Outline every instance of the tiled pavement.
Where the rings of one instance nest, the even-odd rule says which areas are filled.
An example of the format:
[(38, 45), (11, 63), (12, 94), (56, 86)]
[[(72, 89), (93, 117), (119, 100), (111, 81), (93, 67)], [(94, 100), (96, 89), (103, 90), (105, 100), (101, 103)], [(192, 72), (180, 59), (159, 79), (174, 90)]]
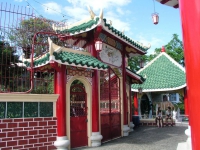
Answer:
[(105, 143), (103, 143), (100, 147), (92, 148), (80, 148), (75, 150), (176, 150), (178, 143), (187, 141), (187, 137), (185, 134), (185, 129), (187, 129), (187, 127), (186, 126), (182, 126), (166, 127), (160, 128), (148, 126), (142, 126), (137, 128), (136, 127), (135, 131), (131, 132), (129, 136), (128, 137), (124, 137)]

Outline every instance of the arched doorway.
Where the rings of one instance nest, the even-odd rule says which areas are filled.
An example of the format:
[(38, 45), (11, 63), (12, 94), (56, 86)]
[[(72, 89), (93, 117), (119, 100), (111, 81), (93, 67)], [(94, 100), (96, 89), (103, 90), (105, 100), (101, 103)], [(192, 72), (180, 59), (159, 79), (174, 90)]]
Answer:
[(78, 80), (74, 80), (71, 85), (70, 90), (70, 124), (71, 148), (78, 147), (86, 146), (88, 145), (87, 128), (87, 95), (86, 93), (84, 84), (80, 81)]
[(151, 108), (149, 99), (147, 95), (145, 93), (141, 98), (140, 108), (141, 110), (141, 115), (145, 116), (143, 117), (145, 118), (149, 116), (149, 113)]

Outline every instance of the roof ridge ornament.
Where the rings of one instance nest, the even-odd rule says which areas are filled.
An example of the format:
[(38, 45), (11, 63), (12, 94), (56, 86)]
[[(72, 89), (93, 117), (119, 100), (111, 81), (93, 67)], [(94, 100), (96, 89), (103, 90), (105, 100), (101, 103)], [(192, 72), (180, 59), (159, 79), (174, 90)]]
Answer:
[(96, 15), (91, 9), (89, 5), (87, 5), (88, 10), (90, 14), (90, 16), (93, 20)]
[(162, 46), (161, 52), (166, 52), (165, 48), (166, 47)]
[(103, 9), (101, 8), (99, 16), (100, 19), (103, 20)]
[(144, 46), (145, 49), (150, 49), (151, 48), (151, 44), (149, 42), (147, 46)]
[(125, 30), (124, 29), (120, 32), (123, 34), (124, 34)]

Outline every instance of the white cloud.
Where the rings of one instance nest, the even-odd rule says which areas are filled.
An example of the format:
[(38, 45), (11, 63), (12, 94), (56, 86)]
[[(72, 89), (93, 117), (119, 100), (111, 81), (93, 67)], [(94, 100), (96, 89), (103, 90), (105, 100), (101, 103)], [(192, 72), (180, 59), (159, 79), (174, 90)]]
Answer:
[(123, 15), (125, 13), (121, 8), (117, 8), (116, 11), (121, 15)]
[(126, 5), (132, 1), (130, 0), (100, 0), (102, 1), (98, 0), (68, 0), (69, 3), (74, 4), (72, 5), (76, 7), (81, 6), (87, 6), (87, 5), (91, 6), (94, 10), (98, 10), (100, 8), (110, 8), (112, 6), (122, 6)]
[(148, 50), (148, 54), (152, 54), (154, 52), (155, 48), (159, 48), (162, 44), (163, 43), (165, 42), (161, 39), (159, 38), (157, 38), (153, 36), (148, 35), (148, 37), (145, 36), (140, 34), (137, 39), (139, 39), (137, 40), (145, 46), (148, 46), (148, 44), (151, 44), (151, 48)]
[(17, 2), (22, 2), (24, 0), (13, 0)]
[(103, 8), (104, 17), (108, 20), (111, 20), (114, 27), (120, 31), (125, 30), (125, 31), (129, 31), (130, 29), (130, 24), (127, 22), (120, 21), (122, 20), (119, 18), (127, 13), (131, 13), (127, 11), (123, 11), (120, 7), (117, 6), (122, 6), (126, 5), (132, 1), (130, 0), (100, 0), (102, 1), (96, 0), (92, 0), (94, 1), (88, 0), (69, 0), (67, 1), (73, 5), (64, 7), (64, 11), (65, 11), (67, 16), (69, 16), (75, 19), (70, 19), (69, 17), (68, 23), (75, 22), (89, 17), (89, 13), (87, 7), (88, 6), (92, 7), (91, 8), (95, 13), (98, 16), (100, 12), (100, 8)]
[(118, 15), (119, 14), (117, 14), (112, 11), (108, 11), (105, 15), (107, 20), (111, 20), (112, 22), (112, 26), (118, 30), (121, 31), (125, 30), (123, 31), (130, 31), (130, 24), (127, 22), (121, 21)]
[(88, 18), (90, 15), (87, 9), (88, 8), (74, 7), (70, 7), (66, 6), (65, 8), (64, 6), (64, 9), (67, 14), (67, 16), (69, 16), (73, 19), (69, 19), (68, 22), (70, 22), (70, 20), (74, 22), (74, 21), (78, 21), (84, 19), (84, 18)]
[(66, 0), (72, 5), (70, 6), (62, 6), (55, 2), (44, 3), (44, 12), (50, 14), (57, 14), (61, 13), (66, 15), (67, 17), (67, 24), (71, 24), (78, 21), (89, 17), (90, 15), (88, 11), (87, 6), (90, 6), (91, 8), (96, 14), (98, 16), (100, 12), (100, 8), (103, 8), (104, 18), (108, 19), (106, 20), (111, 20), (112, 22), (113, 27), (120, 31), (125, 31), (125, 34), (130, 31), (131, 27), (129, 21), (121, 21), (126, 17), (127, 17), (127, 14), (130, 14), (130, 11), (126, 10), (124, 10), (120, 7), (127, 5), (132, 1), (130, 0), (100, 0), (102, 1), (96, 0)]
[(45, 3), (43, 4), (43, 8), (46, 13), (53, 14), (57, 14), (62, 12), (61, 9), (62, 11), (62, 7), (58, 4), (54, 2), (48, 2), (50, 3)]

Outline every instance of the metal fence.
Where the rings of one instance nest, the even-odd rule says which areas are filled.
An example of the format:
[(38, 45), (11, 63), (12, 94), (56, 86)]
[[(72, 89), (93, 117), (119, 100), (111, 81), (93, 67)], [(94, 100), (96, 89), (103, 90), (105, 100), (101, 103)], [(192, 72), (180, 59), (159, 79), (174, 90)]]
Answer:
[[(10, 5), (6, 3), (1, 3), (0, 6), (0, 93), (17, 92), (23, 92), (32, 91), (32, 93), (53, 93), (52, 81), (53, 77), (53, 72), (42, 72), (36, 71), (31, 68), (27, 69), (24, 63), (24, 59), (31, 59), (32, 57), (36, 57), (45, 53), (48, 51), (48, 47), (47, 38), (49, 34), (46, 33), (54, 33), (52, 28), (52, 24), (55, 23), (54, 21), (40, 17), (36, 17), (33, 10), (29, 8), (25, 7), (18, 7)], [(39, 32), (44, 32), (39, 34), (33, 39), (34, 35)], [(56, 40), (55, 36), (51, 35), (52, 39)], [(33, 87), (34, 83), (36, 85)]]

